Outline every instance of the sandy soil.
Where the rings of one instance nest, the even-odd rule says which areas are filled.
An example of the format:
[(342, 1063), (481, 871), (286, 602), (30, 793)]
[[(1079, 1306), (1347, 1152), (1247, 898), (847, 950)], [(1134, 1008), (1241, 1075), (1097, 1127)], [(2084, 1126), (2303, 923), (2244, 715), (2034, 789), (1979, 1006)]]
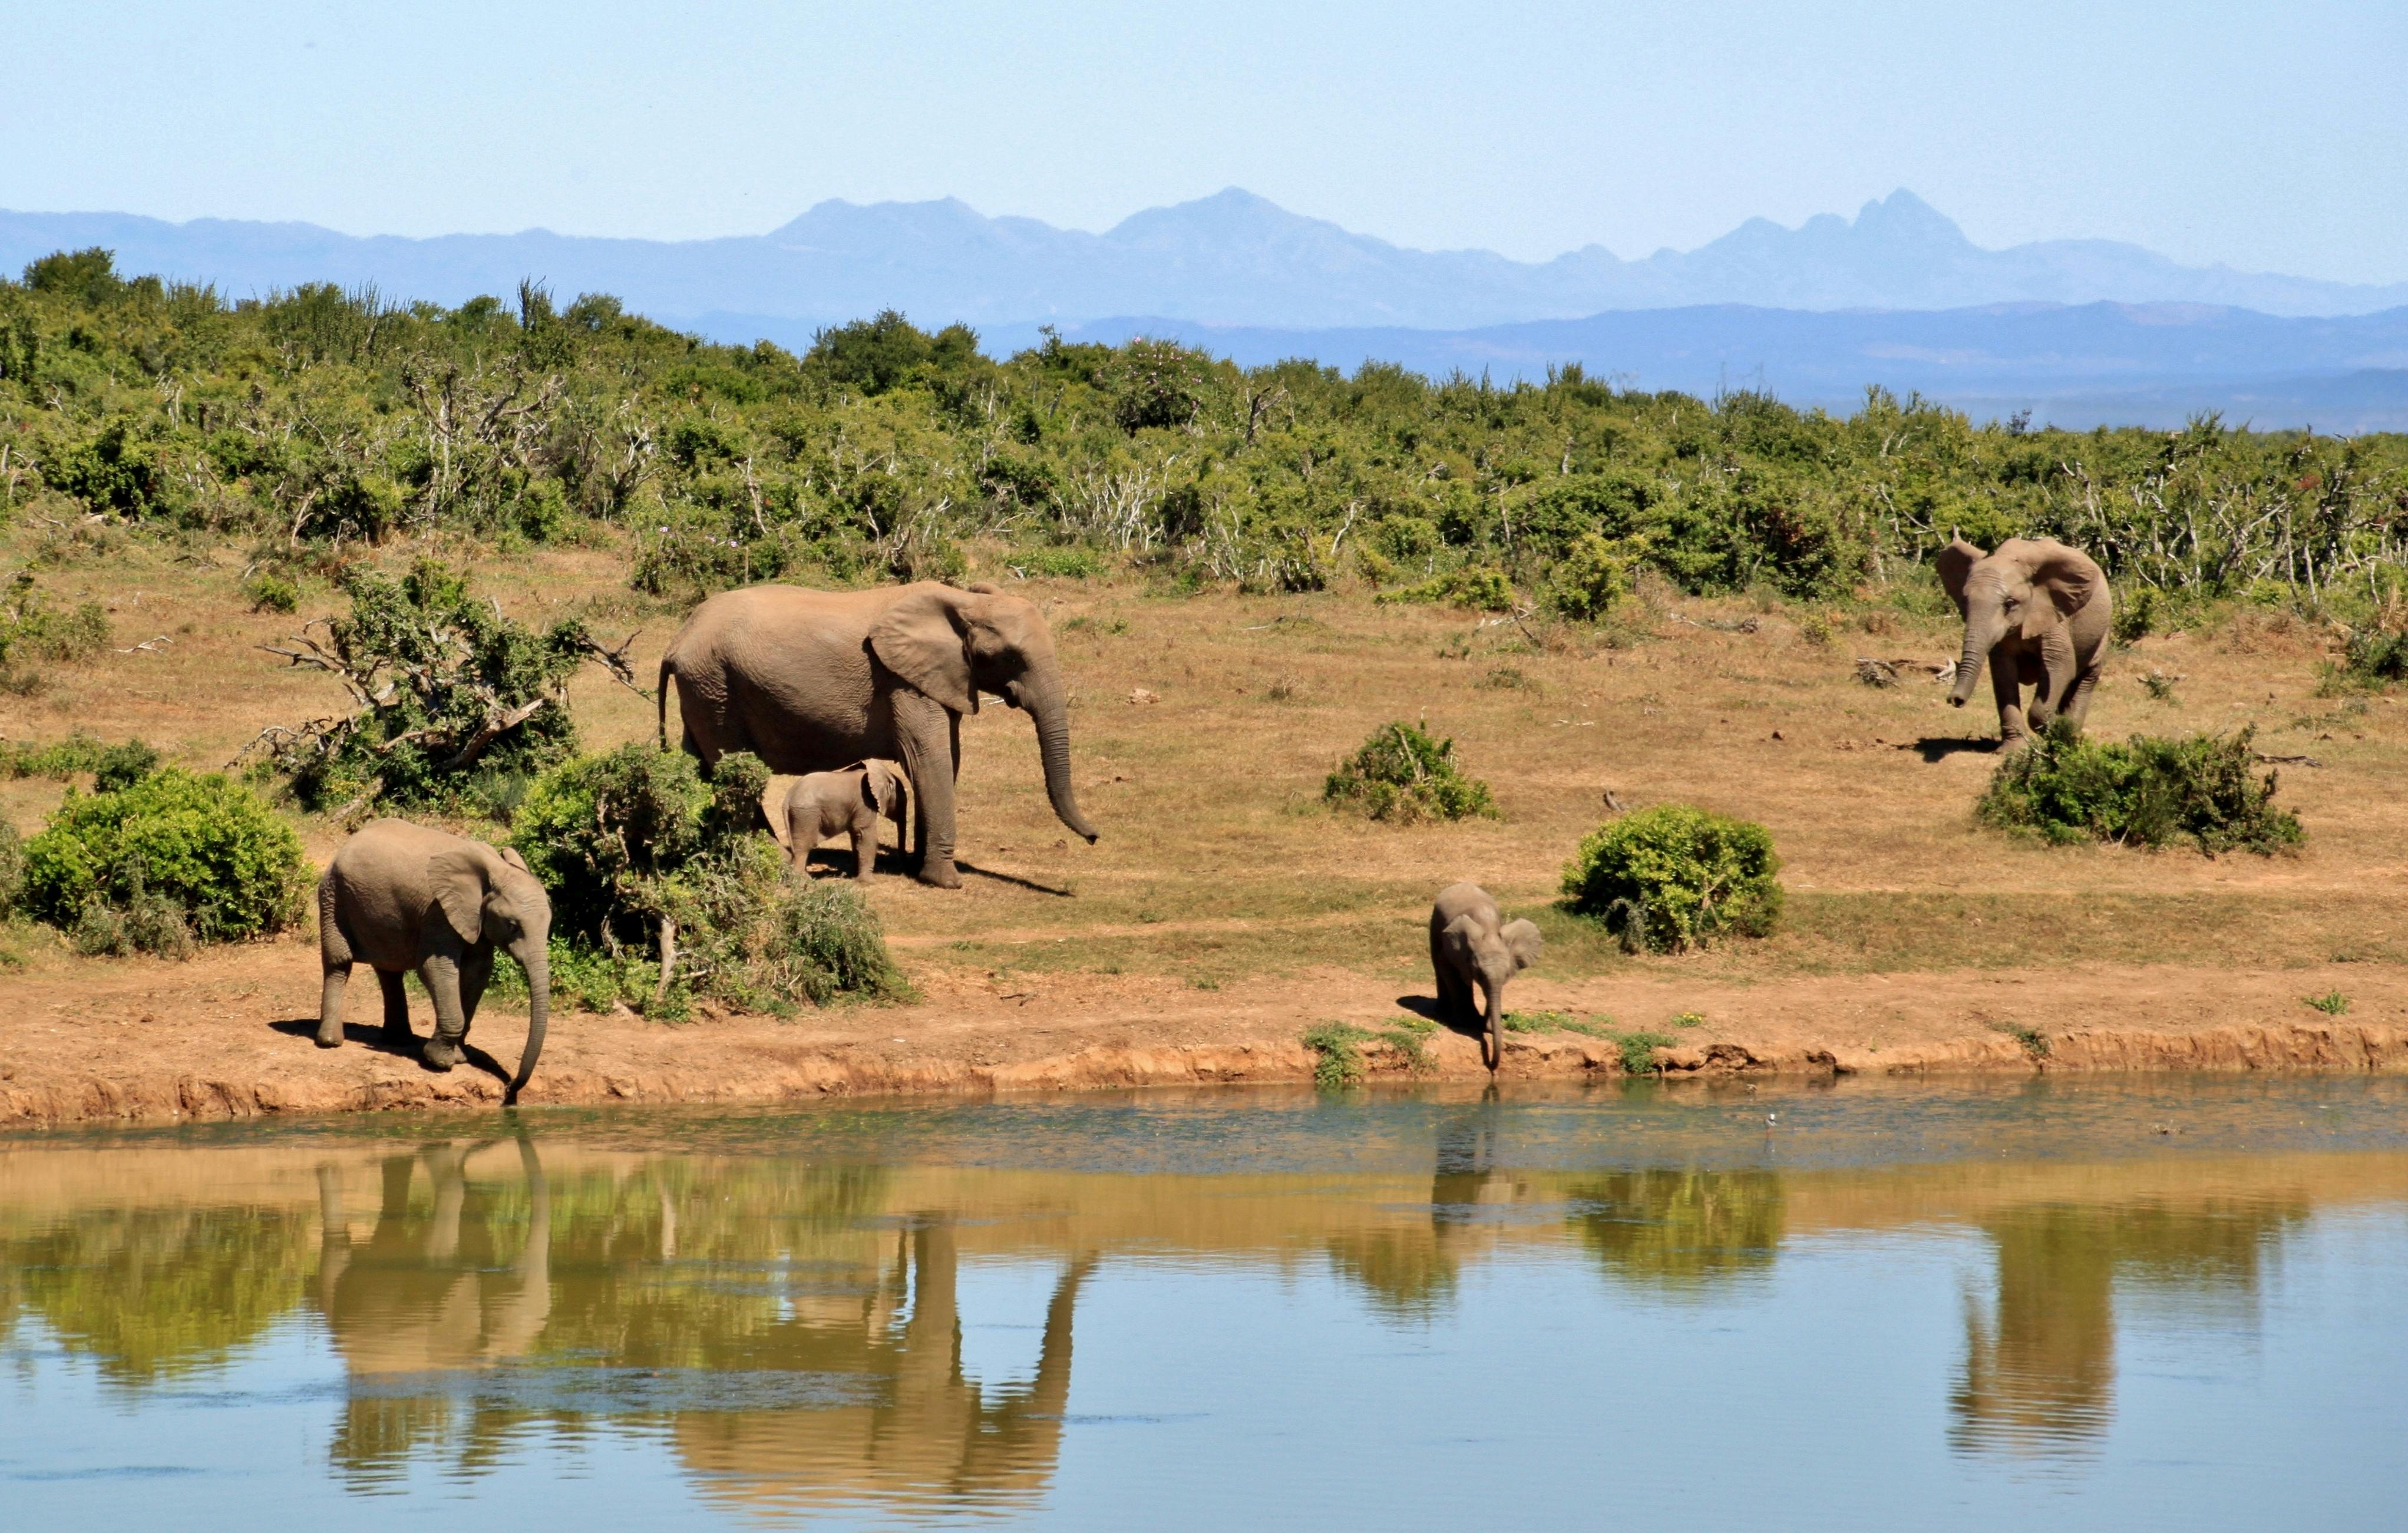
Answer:
[[(1653, 1055), (1664, 1074), (2194, 1069), (2408, 1070), (2408, 979), (2386, 965), (2257, 971), (2129, 966), (2096, 973), (2073, 998), (2049, 974), (2000, 971), (1722, 981), (1675, 973), (1519, 982), (1516, 1009), (1612, 1015), (1617, 1027), (1676, 1037)], [(1339, 968), (1205, 992), (1151, 976), (934, 976), (920, 1005), (839, 1008), (790, 1020), (705, 1012), (668, 1027), (626, 1013), (559, 1015), (526, 1104), (797, 1101), (847, 1094), (995, 1092), (1308, 1079), (1314, 1058), (1298, 1040), (1304, 1029), (1335, 1018), (1376, 1028), (1427, 1000)], [(214, 953), (182, 964), (134, 960), (9, 985), (8, 1050), (0, 1063), (0, 1122), (21, 1125), (429, 1108), (491, 1109), (523, 1036), (524, 1014), (487, 1009), (470, 1039), (484, 1053), (447, 1076), (376, 1046), (366, 1025), (340, 1051), (314, 1048), (315, 961), (310, 948), (291, 941)], [(1563, 1031), (1511, 1036), (1502, 1072), (1508, 1079), (1616, 1076), (1625, 1067), (1612, 1040)], [(1474, 1039), (1441, 1030), (1427, 1046), (1435, 1079), (1470, 1079), (1483, 1074)], [(1400, 1052), (1375, 1042), (1363, 1050), (1372, 1076), (1413, 1076)], [(2346, 1016), (2325, 1016), (2301, 997), (2345, 987), (2354, 998)], [(422, 996), (418, 1029), (432, 1028)]]

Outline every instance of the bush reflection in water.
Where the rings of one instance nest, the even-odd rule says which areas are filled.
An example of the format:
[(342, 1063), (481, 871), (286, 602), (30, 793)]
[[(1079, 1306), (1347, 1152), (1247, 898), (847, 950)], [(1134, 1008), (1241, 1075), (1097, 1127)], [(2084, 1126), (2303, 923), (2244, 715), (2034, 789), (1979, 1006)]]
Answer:
[[(323, 1328), (348, 1380), (327, 1454), (345, 1483), (369, 1490), (425, 1463), (471, 1478), (507, 1463), (528, 1433), (576, 1437), (602, 1426), (657, 1435), (709, 1498), (800, 1508), (835, 1502), (1009, 1508), (1041, 1495), (1057, 1467), (1081, 1290), (1119, 1256), (1282, 1268), (1322, 1262), (1386, 1325), (1447, 1324), (1471, 1267), (1548, 1254), (1594, 1265), (1612, 1300), (1699, 1306), (1742, 1296), (1775, 1269), (1785, 1242), (1940, 1223), (1988, 1242), (1989, 1292), (1969, 1291), (1956, 1376), (1936, 1381), (1959, 1454), (2076, 1450), (2112, 1425), (2118, 1301), (2150, 1292), (2250, 1309), (2265, 1266), (2336, 1176), (2347, 1196), (2401, 1196), (2400, 1155), (2274, 1157), (2202, 1175), (2200, 1163), (2141, 1159), (2086, 1167), (1982, 1164), (1870, 1170), (1647, 1168), (1588, 1172), (1515, 1169), (1500, 1146), (1509, 1121), (1490, 1103), (1435, 1117), (1430, 1176), (1113, 1175), (609, 1150), (564, 1137), (77, 1151), (18, 1147), (0, 1161), (0, 1333), (33, 1319), (117, 1390), (138, 1393), (225, 1363), (289, 1317)], [(959, 1282), (965, 1259), (1045, 1262), (1053, 1273), (1031, 1376), (997, 1385), (965, 1372)]]

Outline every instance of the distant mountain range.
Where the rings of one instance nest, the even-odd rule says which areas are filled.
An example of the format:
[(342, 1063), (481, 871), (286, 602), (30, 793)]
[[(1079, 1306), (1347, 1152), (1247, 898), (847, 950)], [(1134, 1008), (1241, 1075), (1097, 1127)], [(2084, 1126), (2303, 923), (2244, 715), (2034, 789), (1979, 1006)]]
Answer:
[(1043, 323), (1079, 339), (1171, 335), (1248, 364), (1300, 355), (1350, 369), (1366, 359), (1511, 381), (1570, 361), (1630, 386), (1698, 392), (1757, 387), (1798, 403), (1852, 409), (1868, 383), (1918, 392), (1984, 416), (2028, 408), (2044, 423), (2172, 424), (2203, 408), (2265, 426), (2313, 424), (2328, 430), (2408, 429), (2408, 283), (2376, 286), (2182, 265), (2137, 246), (2109, 241), (2047, 241), (1987, 251), (1909, 191), (1789, 229), (1758, 218), (1700, 249), (1624, 261), (1597, 245), (1536, 264), (1479, 251), (1422, 252), (1354, 233), (1237, 191), (1138, 213), (1102, 235), (980, 214), (960, 202), (822, 204), (767, 236), (668, 242), (523, 234), (413, 238), (350, 236), (307, 224), (0, 211), (0, 271), (57, 250), (99, 245), (115, 250), (120, 269), (208, 282), (237, 297), (319, 280), (451, 304), (539, 279), (561, 296), (607, 292), (658, 320), (730, 342), (767, 337), (800, 351), (819, 327), (896, 308), (924, 326), (971, 322), (998, 354), (1036, 342)]
[(537, 277), (565, 298), (583, 291), (613, 293), (634, 308), (672, 322), (716, 311), (837, 323), (892, 307), (930, 326), (958, 320), (981, 326), (1139, 314), (1215, 324), (1302, 328), (1383, 326), (1455, 329), (1585, 316), (1604, 310), (1733, 304), (1792, 309), (1941, 309), (2005, 303), (2207, 303), (2290, 316), (2365, 313), (2408, 304), (2408, 284), (2372, 286), (2183, 265), (2136, 246), (2110, 241), (2044, 241), (1993, 251), (1972, 244), (1954, 222), (1906, 190), (1866, 205), (1854, 220), (1819, 215), (1794, 231), (1757, 218), (1702, 248), (1626, 261), (1595, 245), (1536, 264), (1481, 251), (1417, 251), (1293, 213), (1237, 188), (1203, 199), (1136, 213), (1102, 235), (1060, 229), (1030, 218), (986, 218), (957, 200), (862, 206), (828, 200), (769, 235), (681, 242), (562, 236), (543, 231), (418, 239), (348, 236), (311, 225), (204, 220), (179, 224), (120, 214), (0, 213), (0, 269), (12, 269), (52, 250), (101, 245), (117, 251), (122, 269), (209, 281), (237, 296), (313, 281), (376, 285), (390, 294), (452, 304)]

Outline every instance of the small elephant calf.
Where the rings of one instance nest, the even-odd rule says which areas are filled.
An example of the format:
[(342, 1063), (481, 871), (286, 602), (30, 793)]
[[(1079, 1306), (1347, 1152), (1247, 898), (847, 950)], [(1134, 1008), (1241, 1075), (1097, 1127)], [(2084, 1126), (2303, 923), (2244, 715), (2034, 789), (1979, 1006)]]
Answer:
[(513, 1101), (537, 1067), (549, 1015), (548, 938), (552, 911), (548, 893), (517, 852), (403, 821), (385, 818), (364, 827), (338, 851), (319, 884), (320, 935), (323, 978), (317, 1044), (331, 1049), (344, 1042), (341, 1014), (345, 989), (353, 963), (366, 962), (377, 971), (383, 994), (384, 1032), (388, 1043), (412, 1043), (403, 976), (416, 968), (434, 1001), (437, 1028), (421, 1050), (425, 1065), (439, 1071), (452, 1068), (491, 976), (496, 949), (509, 953), (524, 969), (530, 992), (529, 1027), (519, 1068), (506, 1094)]
[[(1500, 1064), (1506, 981), (1536, 962), (1543, 942), (1537, 926), (1526, 919), (1505, 923), (1494, 899), (1480, 886), (1468, 881), (1452, 884), (1438, 895), (1429, 921), (1430, 949), (1441, 1013), (1450, 1021), (1484, 1018), (1483, 1060), (1492, 1073)], [(1475, 1012), (1472, 1003), (1475, 981), (1484, 996), (1484, 1009)]]
[(894, 763), (872, 759), (836, 770), (807, 774), (796, 781), (787, 795), (783, 812), (791, 866), (800, 871), (813, 848), (830, 837), (850, 836), (855, 855), (855, 878), (866, 881), (873, 877), (882, 816), (896, 824), (897, 852), (906, 851), (907, 778)]

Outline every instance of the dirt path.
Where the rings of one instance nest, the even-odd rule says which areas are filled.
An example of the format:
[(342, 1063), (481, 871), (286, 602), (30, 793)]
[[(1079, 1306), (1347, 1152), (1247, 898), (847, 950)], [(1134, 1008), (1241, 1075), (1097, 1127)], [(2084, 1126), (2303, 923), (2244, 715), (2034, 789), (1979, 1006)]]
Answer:
[[(2057, 976), (2012, 970), (1789, 978), (1734, 984), (1668, 974), (1517, 983), (1516, 1009), (1611, 1015), (1612, 1026), (1675, 1038), (1653, 1056), (1667, 1075), (2061, 1069), (2408, 1070), (2408, 978), (2392, 966), (2334, 965), (2266, 971), (2131, 967), (2098, 971), (2071, 996)], [(1393, 1024), (1412, 998), (1354, 972), (1328, 970), (1206, 992), (1156, 977), (1011, 974), (991, 980), (933, 976), (919, 1005), (810, 1012), (791, 1021), (709, 1012), (673, 1027), (624, 1013), (559, 1015), (527, 1104), (775, 1103), (854, 1094), (999, 1092), (1308, 1079), (1315, 1060), (1299, 1038), (1322, 1021)], [(365, 1027), (339, 1052), (312, 1046), (315, 955), (298, 943), (217, 952), (183, 964), (135, 960), (9, 979), (0, 1025), (0, 1123), (16, 1125), (437, 1108), (489, 1110), (500, 1100), (500, 1067), (438, 1075), (369, 1044)], [(1613, 1076), (1625, 1068), (1617, 1041), (1562, 1030), (1510, 1037), (1503, 1073), (1510, 1078)], [(1475, 1041), (1442, 1030), (1427, 1046), (1437, 1077), (1481, 1075)], [(500, 1062), (515, 1062), (523, 1015), (489, 1010), (471, 1039)], [(1378, 1042), (1363, 1049), (1373, 1076), (1406, 1078), (1402, 1053)], [(2338, 991), (2351, 997), (2345, 1015), (2325, 1015), (2303, 998)]]

